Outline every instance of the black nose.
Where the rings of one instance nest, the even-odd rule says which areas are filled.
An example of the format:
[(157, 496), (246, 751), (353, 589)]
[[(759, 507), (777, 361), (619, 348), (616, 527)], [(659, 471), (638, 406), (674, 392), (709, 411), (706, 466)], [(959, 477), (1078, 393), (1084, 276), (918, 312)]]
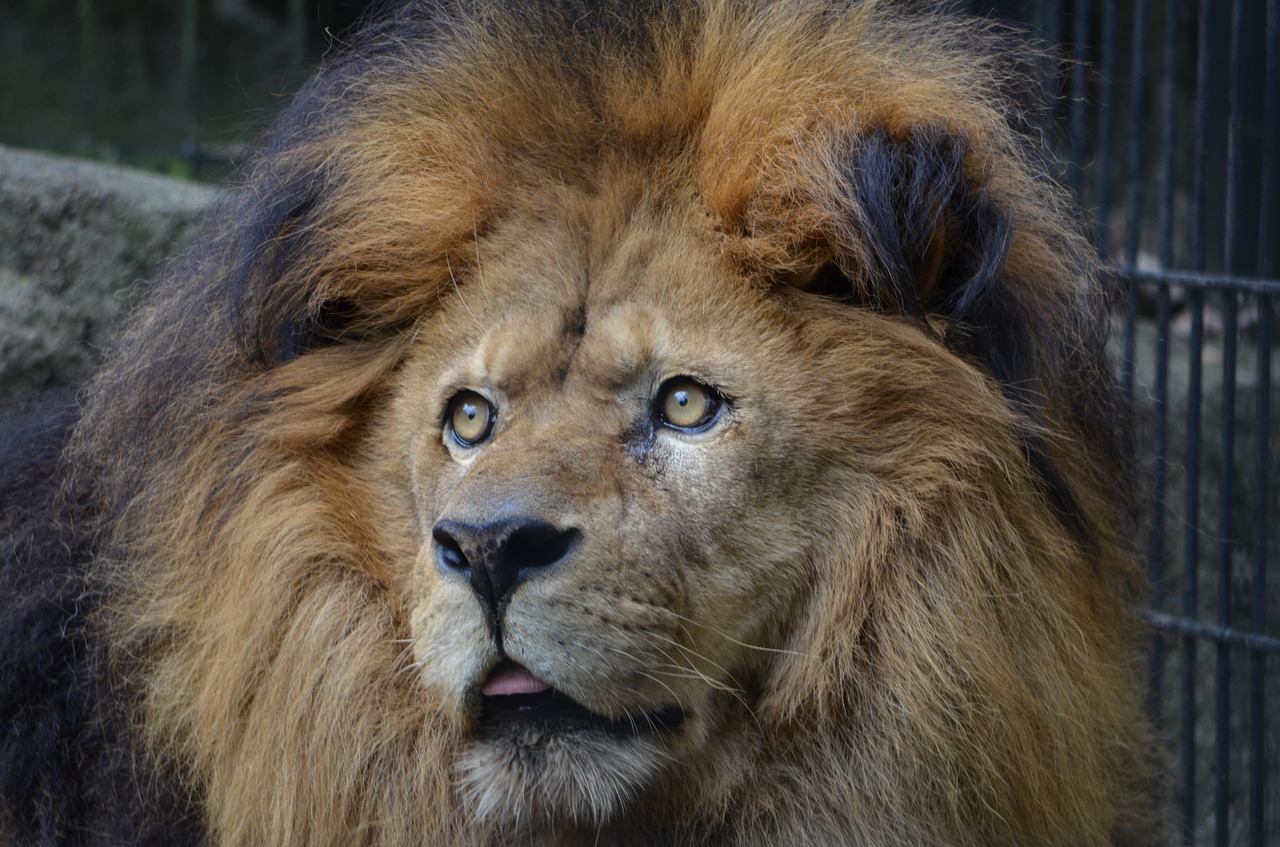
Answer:
[(580, 535), (576, 529), (560, 529), (535, 517), (517, 516), (484, 523), (470, 523), (441, 519), (433, 529), (437, 560), (444, 570), (466, 576), (494, 626), (500, 623), (508, 600), (514, 589), (532, 574), (555, 565), (566, 558)]

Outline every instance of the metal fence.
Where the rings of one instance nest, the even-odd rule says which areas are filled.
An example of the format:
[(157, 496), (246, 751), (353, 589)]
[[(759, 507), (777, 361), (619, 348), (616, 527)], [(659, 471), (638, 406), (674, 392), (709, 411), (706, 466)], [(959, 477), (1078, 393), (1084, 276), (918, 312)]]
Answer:
[[(971, 0), (954, 4), (975, 12), (1017, 20), (1072, 59), (1053, 75), (1066, 179), (1094, 213), (1099, 244), (1129, 292), (1115, 341), (1123, 384), (1138, 403), (1140, 457), (1149, 473), (1150, 515), (1142, 540), (1153, 577), (1148, 617), (1156, 632), (1151, 658), (1152, 708), (1166, 737), (1177, 790), (1179, 832), (1186, 843), (1280, 845), (1280, 659), (1280, 419), (1272, 400), (1280, 381), (1274, 325), (1280, 277), (1280, 0)], [(105, 13), (124, 0), (76, 0), (74, 16), (61, 13), (61, 40), (81, 48), (64, 53), (79, 91), (61, 132), (43, 138), (21, 121), (0, 122), (0, 140), (102, 152), (124, 159), (186, 162), (185, 172), (216, 176), (343, 26), (367, 3), (354, 0), (263, 0), (257, 32), (278, 48), (252, 71), (226, 70), (216, 50), (227, 11), (247, 5), (186, 0), (165, 6), (164, 64), (165, 131), (149, 130), (148, 139), (170, 139), (168, 149), (152, 150), (113, 129), (104, 114), (138, 108), (106, 96), (114, 59), (95, 47), (120, 35), (120, 21)], [(0, 78), (1, 110), (20, 104), (13, 79)], [(239, 94), (232, 121), (218, 114), (228, 84)], [(26, 0), (28, 25), (48, 3)], [(26, 92), (47, 110), (51, 95), (36, 88)]]
[(1280, 2), (1276, 0), (1137, 0), (1099, 3), (1050, 1), (1036, 4), (1043, 33), (1068, 45), (1074, 59), (1065, 84), (1070, 181), (1095, 214), (1100, 244), (1127, 285), (1128, 297), (1116, 343), (1123, 384), (1139, 404), (1142, 459), (1150, 473), (1151, 505), (1145, 545), (1153, 578), (1149, 617), (1157, 631), (1151, 658), (1152, 707), (1168, 739), (1177, 783), (1179, 829), (1187, 844), (1280, 844), (1280, 722), (1272, 711), (1280, 696), (1280, 595), (1280, 502), (1275, 484), (1280, 446), (1280, 421), (1271, 402), (1279, 378), (1273, 320), (1280, 291)]

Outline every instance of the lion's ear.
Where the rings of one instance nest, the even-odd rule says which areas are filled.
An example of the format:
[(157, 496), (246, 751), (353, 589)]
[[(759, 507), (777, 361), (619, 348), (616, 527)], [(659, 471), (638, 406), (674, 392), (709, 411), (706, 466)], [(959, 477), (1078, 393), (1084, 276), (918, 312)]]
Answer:
[(860, 300), (883, 310), (918, 316), (933, 314), (962, 320), (970, 307), (989, 293), (1001, 273), (1011, 240), (1011, 226), (987, 195), (982, 174), (966, 173), (969, 146), (964, 138), (935, 127), (922, 127), (899, 139), (882, 130), (859, 134), (844, 140), (834, 159), (841, 164), (831, 184), (836, 194), (827, 201), (836, 213), (830, 237), (838, 266)]
[(988, 195), (982, 172), (968, 172), (969, 145), (964, 137), (927, 125), (899, 138), (883, 130), (853, 133), (834, 142), (836, 148), (823, 157), (837, 166), (822, 182), (819, 201), (826, 223), (824, 259), (787, 280), (791, 285), (809, 292), (910, 317), (936, 316), (947, 322), (966, 323), (995, 293), (1013, 237), (1010, 222)]
[(927, 325), (951, 349), (982, 364), (1020, 406), (1027, 400), (1020, 393), (1035, 394), (1038, 380), (1037, 320), (1020, 302), (1022, 286), (1009, 278), (1007, 262), (1014, 241), (1012, 216), (988, 191), (986, 173), (973, 157), (965, 136), (927, 125), (898, 137), (885, 130), (855, 133), (836, 139), (824, 159), (836, 165), (823, 181), (820, 217), (827, 221), (825, 254), (831, 258), (791, 281), (799, 288), (887, 313), (900, 315)]

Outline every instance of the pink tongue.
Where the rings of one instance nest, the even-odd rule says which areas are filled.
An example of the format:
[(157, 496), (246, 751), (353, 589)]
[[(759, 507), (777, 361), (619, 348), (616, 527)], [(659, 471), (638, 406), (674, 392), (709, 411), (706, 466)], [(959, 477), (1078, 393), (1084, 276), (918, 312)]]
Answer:
[(496, 696), (536, 694), (547, 690), (551, 687), (536, 677), (528, 669), (513, 663), (505, 663), (495, 668), (482, 685), (481, 694), (487, 696)]

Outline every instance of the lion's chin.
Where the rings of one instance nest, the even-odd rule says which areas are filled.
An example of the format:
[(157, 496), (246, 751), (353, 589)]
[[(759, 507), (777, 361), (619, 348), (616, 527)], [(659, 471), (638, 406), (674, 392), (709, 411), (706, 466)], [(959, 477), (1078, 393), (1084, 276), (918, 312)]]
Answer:
[(612, 818), (631, 796), (648, 784), (668, 756), (663, 747), (679, 732), (685, 714), (675, 706), (614, 719), (594, 712), (552, 687), (546, 689), (482, 697), (479, 721), (471, 743), (458, 761), (458, 775), (475, 818), (493, 823), (513, 825), (538, 819), (564, 820), (587, 824), (600, 824)]
[(557, 721), (552, 723), (511, 724), (477, 738), (463, 752), (457, 764), (457, 776), (475, 820), (512, 826), (537, 820), (562, 820), (597, 825), (612, 819), (634, 794), (646, 787), (667, 757), (657, 738), (646, 735), (625, 738), (594, 727)]

